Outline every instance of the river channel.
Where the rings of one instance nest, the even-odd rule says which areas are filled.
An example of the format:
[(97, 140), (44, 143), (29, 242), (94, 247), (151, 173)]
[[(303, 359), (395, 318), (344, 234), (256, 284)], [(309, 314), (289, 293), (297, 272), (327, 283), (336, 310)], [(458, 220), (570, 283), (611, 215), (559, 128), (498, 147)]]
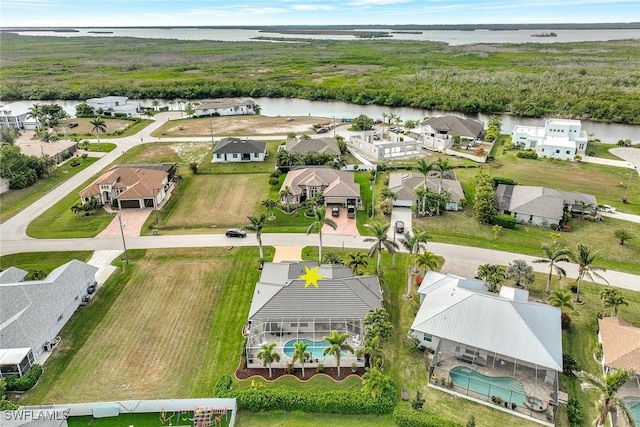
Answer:
[[(486, 124), (490, 116), (483, 114), (469, 114), (403, 107), (389, 107), (374, 105), (360, 105), (343, 102), (321, 101), (312, 101), (300, 99), (284, 98), (253, 98), (261, 106), (263, 115), (270, 116), (295, 116), (308, 115), (321, 117), (334, 118), (338, 121), (342, 118), (351, 118), (364, 114), (375, 119), (382, 119), (382, 113), (391, 113), (400, 116), (402, 120), (421, 120), (428, 117), (450, 114), (482, 121)], [(583, 120), (582, 127), (592, 137), (607, 143), (615, 143), (619, 140), (631, 139), (633, 143), (640, 143), (640, 125), (634, 125), (598, 122)], [(544, 126), (544, 118), (527, 118), (502, 114), (502, 133), (510, 133), (515, 125)], [(18, 101), (10, 104), (17, 110), (30, 107), (36, 103), (59, 103), (71, 116), (75, 115), (75, 107), (80, 101), (35, 101)], [(129, 100), (137, 103), (141, 106), (150, 107), (153, 100), (149, 99)], [(159, 100), (161, 106), (166, 106), (173, 110), (179, 107), (175, 104), (169, 104), (169, 100)]]

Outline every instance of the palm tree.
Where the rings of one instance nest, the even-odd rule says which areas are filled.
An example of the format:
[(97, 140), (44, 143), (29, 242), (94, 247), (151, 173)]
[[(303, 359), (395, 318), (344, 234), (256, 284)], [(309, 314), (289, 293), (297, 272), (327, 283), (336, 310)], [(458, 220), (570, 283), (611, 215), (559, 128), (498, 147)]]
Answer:
[(374, 336), (365, 340), (363, 348), (357, 351), (357, 356), (360, 357), (365, 356), (365, 366), (374, 367), (378, 367), (378, 361), (382, 361), (383, 354), (380, 345), (380, 336)]
[(328, 225), (330, 227), (335, 230), (337, 228), (337, 224), (331, 219), (326, 217), (326, 208), (317, 208), (313, 210), (313, 222), (309, 226), (307, 230), (307, 235), (317, 231), (319, 235), (319, 264), (322, 260), (322, 229), (324, 225)]
[(598, 427), (603, 427), (607, 421), (611, 412), (616, 410), (624, 416), (630, 426), (636, 426), (636, 420), (633, 419), (629, 409), (621, 398), (617, 397), (617, 394), (620, 389), (636, 372), (629, 370), (620, 369), (612, 372), (606, 373), (601, 377), (597, 377), (587, 372), (582, 371), (578, 374), (579, 378), (600, 392), (600, 397), (595, 403), (597, 414), (594, 424)]
[[(442, 186), (443, 176), (445, 172), (452, 169), (452, 165), (449, 165), (449, 161), (447, 158), (439, 157), (436, 162), (435, 167), (440, 173), (440, 176), (438, 190), (438, 195), (442, 194)], [(436, 215), (440, 215), (440, 201), (438, 201), (437, 210)]]
[(414, 231), (414, 235), (407, 231), (404, 235), (404, 237), (400, 239), (401, 244), (408, 250), (411, 258), (414, 272), (417, 272), (416, 256), (419, 254), (421, 249), (426, 249), (426, 245), (430, 237), (426, 232), (419, 229), (420, 228), (415, 227), (413, 231)]
[(500, 286), (506, 279), (506, 272), (503, 266), (494, 264), (483, 264), (478, 267), (477, 275), (481, 279), (486, 281), (489, 292), (498, 292)]
[(288, 132), (287, 135), (287, 139), (297, 139), (297, 134), (294, 132)]
[(424, 214), (426, 210), (426, 197), (428, 192), (427, 189), (427, 180), (429, 172), (434, 168), (433, 163), (429, 163), (424, 159), (418, 159), (418, 171), (423, 174), (424, 178), (424, 192), (422, 204), (422, 210), (421, 214)]
[(432, 271), (436, 269), (438, 264), (438, 257), (434, 253), (429, 251), (425, 251), (417, 256), (417, 262), (418, 266), (424, 267), (424, 275), (426, 275), (428, 270), (432, 270)]
[(557, 290), (552, 292), (548, 299), (551, 306), (560, 308), (563, 313), (566, 310), (573, 310), (573, 306), (571, 303), (571, 294), (561, 290)]
[(47, 128), (40, 128), (36, 129), (35, 135), (38, 139), (39, 140), (44, 143), (51, 143), (55, 142), (59, 140), (58, 136), (54, 133), (50, 132), (51, 131)]
[(619, 238), (619, 244), (623, 246), (625, 242), (634, 238), (633, 234), (628, 231), (629, 230), (623, 229), (617, 229), (614, 231), (614, 235), (618, 240)]
[(342, 259), (338, 253), (333, 251), (330, 251), (325, 254), (323, 261), (323, 263), (328, 264), (342, 264), (343, 260)]
[(40, 161), (47, 173), (47, 175), (50, 179), (54, 174), (55, 176), (55, 169), (56, 161), (52, 156), (45, 154), (43, 154)]
[(622, 305), (628, 306), (629, 304), (625, 299), (617, 290), (613, 289), (606, 289), (600, 292), (600, 297), (602, 301), (605, 308), (611, 308), (611, 316), (617, 316), (618, 307)]
[(106, 124), (104, 120), (101, 116), (98, 116), (90, 121), (89, 123), (93, 126), (91, 132), (96, 134), (97, 135), (97, 139), (100, 151), (101, 151), (100, 133), (106, 133)]
[(507, 271), (507, 277), (510, 279), (515, 280), (515, 287), (521, 287), (524, 285), (529, 285), (533, 283), (535, 278), (534, 276), (533, 269), (530, 265), (527, 264), (525, 260), (520, 259), (516, 260), (509, 264)]
[(40, 128), (43, 112), (42, 107), (41, 105), (36, 103), (31, 107), (29, 108), (27, 113), (26, 118), (32, 118), (36, 119), (36, 128)]
[(273, 349), (278, 344), (275, 342), (268, 344), (263, 344), (261, 351), (256, 356), (263, 361), (263, 366), (268, 366), (269, 370), (269, 377), (272, 378), (272, 362), (280, 362), (280, 354)]
[(597, 255), (599, 250), (594, 251), (589, 247), (579, 242), (576, 252), (571, 252), (570, 255), (571, 260), (578, 265), (577, 292), (575, 302), (582, 303), (580, 299), (580, 286), (585, 276), (594, 281), (593, 277), (599, 278), (608, 284), (608, 282), (604, 277), (597, 273), (597, 271), (606, 271), (606, 269), (601, 267), (595, 266), (593, 264)]
[(346, 333), (339, 334), (337, 330), (333, 330), (330, 336), (325, 336), (324, 339), (330, 345), (323, 350), (323, 355), (333, 355), (336, 361), (338, 372), (338, 377), (340, 377), (340, 364), (341, 354), (343, 351), (347, 352), (354, 353), (354, 350), (346, 341), (350, 334)]
[(157, 100), (153, 100), (152, 103), (151, 103), (154, 108), (155, 111), (158, 111), (158, 106), (159, 108), (160, 102)]
[(256, 217), (248, 216), (250, 224), (244, 227), (247, 230), (255, 232), (259, 247), (259, 254), (261, 262), (264, 260), (264, 256), (261, 236), (263, 227), (266, 220), (266, 214), (261, 212), (260, 216)]
[(366, 267), (368, 264), (367, 255), (359, 251), (354, 252), (349, 252), (347, 255), (347, 260), (345, 264), (348, 267), (352, 268), (353, 274), (358, 275), (360, 274), (359, 269), (361, 267)]
[(368, 228), (373, 231), (374, 237), (364, 239), (364, 242), (375, 242), (369, 251), (368, 256), (371, 257), (375, 254), (377, 254), (377, 270), (378, 274), (381, 270), (381, 257), (382, 253), (385, 249), (392, 254), (398, 249), (398, 244), (392, 240), (389, 239), (388, 235), (388, 231), (390, 227), (390, 224), (382, 224), (374, 221)]
[(292, 357), (292, 362), (295, 366), (296, 361), (300, 361), (302, 369), (302, 377), (305, 378), (305, 370), (304, 365), (305, 361), (311, 357), (310, 353), (306, 351), (309, 345), (303, 341), (298, 341), (294, 343), (294, 351)]
[(368, 312), (364, 319), (364, 326), (366, 327), (365, 338), (367, 339), (378, 335), (381, 339), (386, 339), (390, 337), (392, 332), (393, 326), (390, 320), (389, 313), (383, 308), (374, 308)]
[(549, 263), (549, 270), (545, 292), (546, 294), (550, 293), (552, 275), (554, 268), (559, 278), (566, 277), (566, 271), (556, 263), (563, 262), (569, 262), (571, 252), (568, 248), (554, 249), (553, 247), (546, 245), (542, 245), (542, 249), (546, 257), (532, 261), (535, 263)]
[(293, 195), (291, 190), (289, 186), (285, 186), (279, 193), (280, 200), (281, 199), (285, 198), (285, 202), (287, 207), (287, 212), (291, 211), (290, 210), (289, 208), (290, 202), (290, 197)]
[(268, 220), (274, 220), (275, 218), (273, 214), (273, 209), (274, 209), (278, 206), (278, 202), (272, 199), (266, 199), (261, 202), (261, 206), (268, 210), (269, 216)]

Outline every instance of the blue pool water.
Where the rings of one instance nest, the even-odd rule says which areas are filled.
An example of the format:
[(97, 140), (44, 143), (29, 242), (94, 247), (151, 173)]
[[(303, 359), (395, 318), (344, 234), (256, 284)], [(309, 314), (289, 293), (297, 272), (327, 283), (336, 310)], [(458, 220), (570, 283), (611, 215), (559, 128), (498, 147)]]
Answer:
[(458, 366), (451, 369), (450, 374), (451, 380), (458, 386), (469, 389), (477, 393), (488, 397), (495, 396), (502, 398), (505, 401), (515, 403), (520, 406), (523, 406), (526, 395), (523, 384), (518, 380), (508, 377), (492, 377), (483, 375), (469, 368), (461, 366)]
[[(287, 342), (284, 346), (283, 351), (288, 357), (292, 357), (294, 352), (294, 344), (299, 341), (305, 342), (308, 346), (307, 348), (307, 352), (311, 353), (312, 357), (320, 359), (327, 357), (331, 358), (334, 356), (324, 356), (323, 352), (325, 348), (329, 347), (329, 343), (325, 341), (319, 341), (317, 342), (305, 339), (300, 340), (291, 340)], [(341, 355), (346, 355), (343, 351)]]
[(627, 405), (636, 424), (640, 423), (640, 398), (636, 398), (630, 397), (632, 398), (623, 398), (624, 403)]

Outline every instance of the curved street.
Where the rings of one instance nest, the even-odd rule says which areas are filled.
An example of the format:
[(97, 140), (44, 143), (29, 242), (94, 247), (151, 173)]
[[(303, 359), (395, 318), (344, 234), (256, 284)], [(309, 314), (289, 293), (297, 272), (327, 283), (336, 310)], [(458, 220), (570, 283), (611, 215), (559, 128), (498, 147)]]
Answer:
[[(121, 236), (72, 239), (34, 239), (26, 236), (26, 228), (31, 221), (131, 148), (142, 143), (155, 142), (161, 140), (150, 135), (156, 129), (169, 119), (179, 117), (179, 112), (166, 112), (155, 115), (156, 121), (134, 136), (108, 140), (117, 144), (118, 148), (106, 154), (91, 166), (64, 182), (18, 214), (0, 225), (0, 255), (25, 252), (48, 252), (78, 250), (110, 251), (111, 257), (102, 257), (104, 263), (108, 264), (123, 249)], [(431, 242), (427, 245), (429, 250), (445, 258), (444, 272), (473, 276), (479, 264), (492, 263), (506, 265), (516, 259), (523, 259), (530, 263), (538, 257), (480, 248)], [(228, 238), (223, 234), (201, 234), (197, 235), (143, 236), (126, 236), (127, 249), (167, 248), (182, 247), (203, 247), (258, 246), (254, 235), (248, 235), (245, 239)], [(276, 246), (314, 246), (318, 244), (318, 235), (278, 233), (263, 233), (263, 245)], [(368, 249), (371, 244), (364, 242), (364, 237), (337, 235), (323, 235), (324, 247)], [(608, 271), (602, 274), (612, 286), (640, 291), (640, 276), (614, 271)], [(569, 278), (577, 278), (577, 266), (573, 264), (563, 264)], [(209, 136), (199, 138), (166, 138), (162, 141), (210, 141)], [(547, 264), (531, 264), (536, 272), (548, 273)], [(260, 139), (284, 139), (284, 136), (261, 136)], [(628, 220), (638, 220), (633, 215)], [(613, 213), (614, 218), (621, 215)]]

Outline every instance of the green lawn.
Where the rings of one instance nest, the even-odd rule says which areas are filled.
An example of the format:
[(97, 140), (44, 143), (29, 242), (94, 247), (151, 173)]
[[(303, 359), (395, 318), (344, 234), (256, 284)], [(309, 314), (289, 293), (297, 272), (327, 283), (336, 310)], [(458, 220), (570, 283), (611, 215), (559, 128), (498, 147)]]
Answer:
[[(267, 147), (268, 155), (263, 162), (243, 162), (215, 163), (211, 162), (212, 158), (212, 150), (210, 150), (200, 165), (199, 171), (203, 173), (224, 174), (233, 174), (240, 173), (244, 174), (259, 173), (271, 173), (275, 171), (277, 148), (284, 142), (280, 141), (266, 141)], [(259, 135), (255, 140), (260, 140)]]
[(47, 193), (68, 179), (96, 162), (98, 158), (87, 157), (87, 159), (77, 158), (83, 163), (76, 167), (71, 167), (68, 162), (58, 167), (57, 171), (57, 175), (51, 178), (43, 178), (39, 180), (33, 185), (24, 189), (18, 190), (12, 190), (4, 194), (0, 195), (0, 223), (4, 222), (15, 215)]
[[(623, 205), (622, 200), (625, 195), (630, 169), (595, 164), (571, 162), (548, 159), (521, 159), (516, 157), (517, 150), (504, 151), (501, 145), (495, 149), (496, 160), (486, 164), (483, 168), (489, 175), (514, 179), (519, 185), (541, 186), (568, 191), (582, 192), (595, 196), (598, 204), (608, 204), (615, 207), (620, 211), (635, 214), (640, 214), (640, 179), (632, 179), (629, 189), (628, 199), (629, 203)], [(477, 171), (470, 169), (456, 169), (456, 173), (464, 188), (465, 182), (472, 182)], [(504, 138), (501, 142), (508, 142), (509, 138)]]
[[(167, 419), (163, 422), (161, 418), (161, 413), (148, 413), (122, 414), (116, 417), (94, 418), (93, 416), (75, 417), (68, 418), (67, 422), (70, 427), (124, 427), (128, 426), (143, 427), (153, 427), (179, 425), (183, 427), (190, 426), (194, 426), (194, 422), (189, 419), (193, 419), (193, 412), (180, 412), (166, 411), (164, 415)], [(222, 417), (219, 423), (214, 424), (215, 427), (224, 427), (228, 426), (232, 411), (228, 411), (227, 415)]]
[(89, 145), (89, 149), (86, 151), (93, 152), (110, 152), (114, 150), (117, 146), (116, 144), (107, 142), (103, 142), (101, 141), (100, 145), (96, 142), (90, 142)]
[[(543, 228), (519, 225), (513, 230), (503, 229), (495, 239), (491, 226), (480, 224), (470, 212), (448, 212), (439, 217), (426, 217), (413, 220), (414, 225), (424, 228), (431, 236), (432, 241), (493, 249), (536, 256), (542, 256), (541, 245), (550, 243), (552, 230)], [(574, 218), (570, 223), (573, 231), (561, 233), (559, 244), (575, 249), (578, 243), (583, 243), (601, 250), (596, 262), (605, 268), (637, 274), (640, 274), (640, 264), (636, 261), (640, 251), (640, 224), (604, 217), (601, 222), (596, 223)], [(625, 228), (638, 237), (621, 246), (613, 235), (614, 229)]]
[(75, 251), (73, 252), (47, 252), (45, 256), (40, 252), (13, 254), (0, 257), (0, 269), (5, 269), (12, 266), (22, 269), (26, 271), (31, 271), (37, 269), (42, 269), (49, 273), (54, 269), (63, 264), (74, 259), (87, 262), (92, 256), (92, 251)]
[(610, 148), (615, 148), (618, 146), (614, 144), (607, 144), (595, 142), (588, 142), (587, 152), (588, 152), (595, 157), (608, 159), (615, 160), (624, 160), (610, 152)]
[(306, 413), (298, 411), (292, 412), (279, 411), (267, 412), (251, 412), (241, 411), (236, 419), (238, 427), (261, 427), (265, 426), (278, 427), (325, 427), (329, 426), (342, 427), (390, 427), (396, 425), (391, 415), (379, 416), (365, 415), (323, 414)]

